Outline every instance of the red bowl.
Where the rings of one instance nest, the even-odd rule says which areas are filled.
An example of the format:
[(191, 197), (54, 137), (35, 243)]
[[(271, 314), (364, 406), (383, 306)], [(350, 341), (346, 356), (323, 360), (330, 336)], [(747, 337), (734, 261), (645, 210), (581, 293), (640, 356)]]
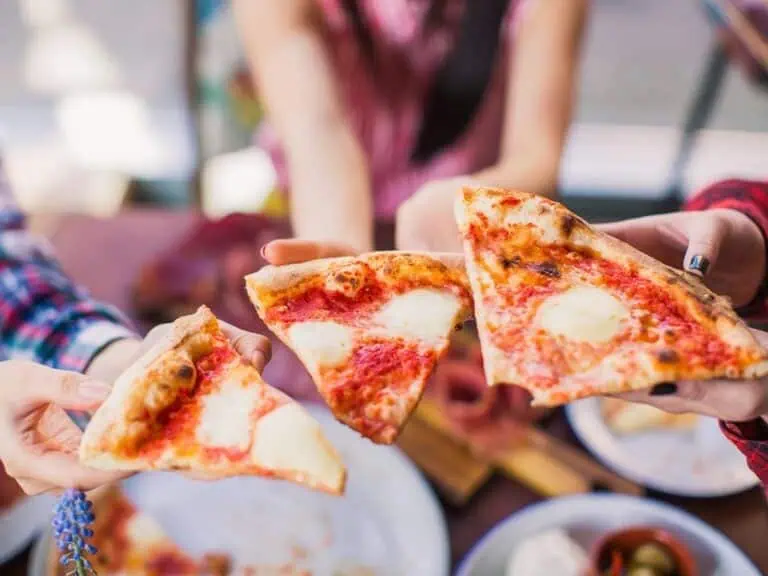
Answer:
[(640, 526), (608, 533), (598, 540), (592, 548), (590, 555), (590, 569), (589, 576), (602, 576), (611, 564), (612, 551), (617, 550), (621, 556), (623, 562), (627, 562), (630, 554), (641, 545), (651, 543), (660, 545), (667, 549), (676, 563), (679, 576), (699, 576), (699, 572), (695, 561), (688, 547), (678, 538), (666, 530), (650, 526)]

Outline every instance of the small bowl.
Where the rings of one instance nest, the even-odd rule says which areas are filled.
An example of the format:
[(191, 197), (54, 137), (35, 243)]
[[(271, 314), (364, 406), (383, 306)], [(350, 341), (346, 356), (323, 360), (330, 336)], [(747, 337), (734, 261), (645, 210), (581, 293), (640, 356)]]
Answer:
[(589, 576), (602, 576), (605, 567), (610, 565), (610, 559), (609, 555), (611, 550), (619, 550), (624, 558), (641, 545), (651, 543), (660, 545), (667, 549), (676, 562), (678, 571), (676, 576), (699, 576), (699, 572), (694, 559), (687, 546), (678, 538), (666, 530), (650, 526), (639, 526), (608, 533), (598, 540), (592, 548), (590, 555), (590, 567)]

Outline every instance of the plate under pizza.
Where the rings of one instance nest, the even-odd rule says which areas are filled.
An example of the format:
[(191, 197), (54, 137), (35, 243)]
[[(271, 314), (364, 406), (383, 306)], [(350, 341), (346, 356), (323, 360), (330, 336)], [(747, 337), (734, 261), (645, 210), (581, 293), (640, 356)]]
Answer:
[[(237, 477), (214, 482), (193, 481), (175, 473), (146, 473), (131, 477), (118, 487), (135, 508), (152, 517), (171, 541), (190, 557), (201, 560), (206, 554), (224, 555), (231, 561), (231, 574), (260, 574), (282, 569), (284, 574), (311, 574), (315, 576), (392, 576), (400, 574), (447, 575), (449, 571), (449, 551), (446, 527), (437, 499), (419, 472), (396, 447), (375, 446), (336, 421), (325, 408), (306, 406), (344, 458), (349, 474), (346, 494), (340, 498), (285, 482), (251, 477)], [(49, 530), (38, 542), (28, 576), (54, 576), (55, 570), (50, 560), (54, 550)]]
[(759, 482), (747, 466), (741, 453), (724, 437), (715, 419), (697, 415), (678, 415), (674, 417), (650, 407), (611, 399), (594, 397), (578, 401), (565, 407), (565, 413), (573, 431), (586, 448), (607, 466), (627, 478), (664, 493), (692, 497), (719, 497), (737, 493), (753, 488)]

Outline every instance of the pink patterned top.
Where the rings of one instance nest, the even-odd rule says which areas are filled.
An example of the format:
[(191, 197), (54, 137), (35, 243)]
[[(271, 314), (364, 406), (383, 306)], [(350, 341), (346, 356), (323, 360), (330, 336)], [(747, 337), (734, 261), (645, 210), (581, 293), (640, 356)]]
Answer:
[[(375, 212), (378, 217), (391, 217), (399, 205), (427, 181), (467, 174), (489, 166), (498, 159), (503, 114), (507, 64), (514, 34), (514, 23), (518, 19), (524, 0), (510, 1), (500, 28), (500, 43), (491, 77), (476, 113), (460, 136), (424, 163), (415, 162), (411, 156), (419, 136), (429, 87), (458, 36), (458, 30), (467, 0), (443, 0), (441, 18), (437, 25), (428, 13), (433, 0), (356, 0), (358, 13), (371, 39), (371, 45), (376, 55), (376, 74), (371, 69), (369, 55), (365, 52), (342, 0), (317, 0), (327, 32), (327, 45), (348, 119), (368, 158)], [(269, 152), (276, 168), (281, 189), (288, 192), (290, 182), (280, 144), (270, 125), (266, 122), (257, 133), (257, 143)]]

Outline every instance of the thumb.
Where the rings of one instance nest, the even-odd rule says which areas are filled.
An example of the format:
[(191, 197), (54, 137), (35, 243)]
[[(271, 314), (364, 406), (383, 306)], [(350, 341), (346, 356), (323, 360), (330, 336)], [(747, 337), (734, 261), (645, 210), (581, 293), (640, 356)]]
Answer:
[(54, 369), (31, 363), (24, 363), (18, 370), (17, 374), (11, 376), (16, 382), (14, 394), (17, 403), (30, 406), (48, 403), (52, 403), (67, 410), (85, 411), (98, 407), (109, 395), (112, 387), (106, 383), (91, 379), (84, 375), (78, 373)]
[(726, 224), (719, 219), (706, 217), (693, 218), (687, 227), (688, 243), (684, 259), (684, 269), (701, 277), (705, 276), (710, 268), (715, 264), (718, 257), (721, 245), (726, 233)]

